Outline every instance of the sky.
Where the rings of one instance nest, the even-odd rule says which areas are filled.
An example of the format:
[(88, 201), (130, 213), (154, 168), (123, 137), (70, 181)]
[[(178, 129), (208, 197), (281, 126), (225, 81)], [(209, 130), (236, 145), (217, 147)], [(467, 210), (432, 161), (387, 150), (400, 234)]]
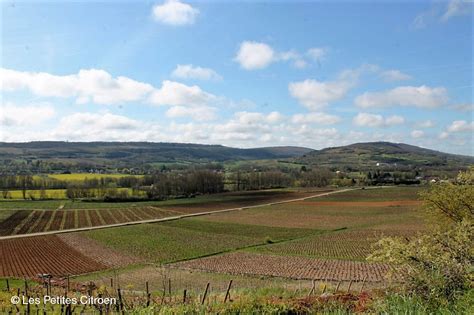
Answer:
[(436, 1), (203, 1), (160, 0), (156, 1), (1, 1), (0, 120), (0, 141), (19, 142), (47, 140), (184, 142), (246, 147), (294, 145), (317, 149), (359, 142), (378, 141), (402, 142), (451, 153), (474, 155), (473, 88), (473, 3), (459, 0)]

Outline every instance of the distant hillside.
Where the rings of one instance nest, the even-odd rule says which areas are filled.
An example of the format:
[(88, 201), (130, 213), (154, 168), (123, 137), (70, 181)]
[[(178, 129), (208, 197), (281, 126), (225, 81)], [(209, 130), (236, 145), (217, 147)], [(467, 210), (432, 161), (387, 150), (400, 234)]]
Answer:
[(341, 168), (348, 167), (359, 170), (372, 169), (377, 166), (389, 168), (404, 167), (422, 167), (451, 169), (462, 168), (474, 164), (474, 157), (449, 154), (402, 143), (378, 142), (371, 142), (367, 143), (358, 143), (345, 146), (328, 148), (320, 150), (316, 150), (295, 159), (296, 162), (305, 164)]
[(312, 149), (297, 147), (273, 147), (246, 149), (234, 148), (218, 145), (208, 145), (181, 143), (124, 142), (49, 142), (9, 143), (0, 143), (0, 161), (11, 160), (35, 160), (65, 162), (71, 163), (86, 162), (93, 164), (114, 164), (127, 167), (140, 163), (149, 163), (198, 162), (209, 162), (214, 161), (219, 162), (233, 160), (283, 159), (299, 156), (312, 151)]

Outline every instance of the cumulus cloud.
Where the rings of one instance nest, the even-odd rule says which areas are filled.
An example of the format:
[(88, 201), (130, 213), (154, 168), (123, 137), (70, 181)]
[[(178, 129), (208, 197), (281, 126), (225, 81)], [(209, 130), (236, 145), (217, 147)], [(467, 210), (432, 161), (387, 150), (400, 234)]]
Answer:
[(31, 104), (24, 106), (19, 106), (12, 103), (8, 102), (0, 105), (0, 126), (5, 127), (26, 126), (37, 125), (54, 117), (56, 113), (54, 108), (52, 105), (45, 103), (35, 104)]
[(208, 106), (195, 107), (177, 106), (173, 106), (166, 111), (166, 116), (171, 118), (190, 117), (194, 120), (199, 121), (208, 121), (216, 119), (217, 115), (216, 116), (217, 108)]
[(474, 132), (474, 122), (469, 122), (465, 120), (456, 120), (458, 121), (454, 121), (447, 127), (447, 131), (450, 132)]
[(330, 125), (335, 124), (341, 121), (341, 118), (338, 116), (324, 113), (320, 112), (311, 112), (313, 113), (301, 114), (297, 114), (293, 115), (291, 121), (296, 124), (310, 124), (312, 123), (326, 125)]
[(252, 41), (245, 41), (241, 43), (241, 44), (236, 56), (234, 60), (238, 62), (242, 68), (248, 70), (252, 70), (261, 69), (267, 67), (271, 63), (275, 61), (276, 56), (273, 48), (266, 44)]
[[(98, 140), (109, 141), (128, 141), (139, 138), (144, 139), (146, 128), (143, 123), (125, 116), (113, 114), (107, 112), (103, 113), (95, 113), (86, 112), (82, 113), (75, 113), (61, 118), (58, 125), (50, 132), (50, 137), (54, 139), (61, 139), (85, 141), (94, 141)], [(140, 132), (143, 135), (139, 136)]]
[(360, 113), (353, 118), (353, 124), (360, 127), (388, 127), (396, 125), (403, 124), (405, 121), (403, 117), (396, 115), (390, 116), (385, 118), (382, 115), (366, 113)]
[(76, 74), (60, 76), (42, 72), (24, 72), (6, 69), (1, 68), (0, 73), (1, 83), (0, 88), (4, 91), (13, 91), (25, 89), (38, 96), (47, 97), (71, 97), (76, 98), (76, 102), (82, 104), (82, 103), (93, 102), (99, 104), (115, 104), (141, 100), (154, 89), (150, 84), (140, 82), (121, 76), (114, 78), (107, 71), (97, 69), (81, 70)]
[(395, 88), (394, 89), (380, 92), (367, 92), (355, 98), (355, 104), (360, 107), (364, 108), (377, 107), (400, 106), (413, 106), (423, 108), (435, 108), (447, 104), (448, 100), (447, 90), (443, 87), (432, 88), (425, 85), (417, 87), (411, 86), (403, 86)]
[(425, 133), (423, 132), (425, 131), (419, 130), (413, 130), (410, 134), (412, 138), (419, 138), (423, 137)]
[(269, 45), (265, 43), (253, 41), (245, 41), (241, 43), (234, 60), (239, 63), (242, 68), (246, 70), (256, 70), (265, 68), (271, 64), (279, 61), (290, 62), (296, 68), (302, 69), (307, 67), (311, 61), (321, 62), (327, 52), (327, 48), (310, 48), (304, 55), (295, 50), (283, 51), (277, 51)]
[(174, 70), (171, 75), (176, 78), (187, 79), (210, 80), (220, 80), (223, 78), (219, 74), (212, 69), (208, 68), (198, 67), (200, 66), (193, 66), (191, 63), (186, 65), (178, 65)]
[(151, 94), (149, 98), (149, 102), (154, 105), (183, 106), (206, 106), (210, 102), (216, 99), (215, 95), (205, 92), (198, 86), (188, 86), (184, 84), (167, 80), (162, 82), (162, 87), (159, 89), (155, 89)]
[(199, 14), (199, 10), (186, 3), (184, 3), (178, 0), (166, 0), (164, 3), (153, 6), (152, 13), (154, 19), (159, 22), (170, 25), (176, 26), (180, 26), (184, 25), (193, 24)]
[(389, 70), (381, 72), (381, 76), (384, 80), (389, 82), (398, 81), (403, 81), (412, 79), (413, 78), (409, 75), (404, 73), (399, 70)]

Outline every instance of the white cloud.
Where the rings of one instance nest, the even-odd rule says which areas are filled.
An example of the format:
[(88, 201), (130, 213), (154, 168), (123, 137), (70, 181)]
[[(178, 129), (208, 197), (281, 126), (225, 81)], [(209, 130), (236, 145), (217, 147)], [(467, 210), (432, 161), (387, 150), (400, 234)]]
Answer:
[(314, 47), (316, 48), (311, 48), (307, 51), (307, 55), (313, 60), (317, 62), (321, 62), (325, 57), (327, 55), (328, 49), (326, 48), (320, 48)]
[(349, 90), (354, 84), (354, 82), (344, 80), (340, 80), (324, 82), (311, 79), (308, 79), (303, 81), (290, 83), (288, 88), (291, 96), (297, 99), (299, 103), (300, 103), (309, 109), (315, 111), (327, 106), (331, 102), (338, 100), (344, 97)]
[(327, 48), (312, 48), (307, 51), (306, 54), (300, 54), (297, 50), (292, 50), (279, 52), (266, 43), (251, 41), (245, 41), (241, 43), (234, 61), (238, 62), (243, 69), (250, 70), (254, 70), (266, 68), (268, 66), (272, 63), (281, 61), (290, 62), (295, 68), (302, 69), (307, 67), (311, 61), (321, 62), (327, 52)]
[(360, 127), (387, 127), (395, 125), (403, 124), (405, 121), (403, 117), (396, 115), (390, 116), (385, 119), (382, 115), (366, 113), (360, 113), (353, 118), (353, 124)]
[(425, 133), (423, 132), (425, 131), (419, 130), (413, 130), (410, 134), (412, 138), (419, 138), (423, 137)]
[(447, 131), (450, 132), (466, 132), (471, 131), (469, 132), (474, 132), (474, 122), (470, 122), (470, 123), (465, 120), (458, 120), (452, 122), (451, 125), (448, 126)]
[(241, 43), (241, 44), (236, 56), (234, 60), (238, 62), (242, 68), (248, 70), (252, 70), (261, 69), (266, 67), (277, 59), (274, 50), (268, 44), (251, 41), (245, 41)]
[(199, 10), (195, 8), (188, 4), (181, 2), (178, 0), (166, 0), (163, 4), (155, 5), (152, 10), (152, 14), (155, 20), (162, 23), (175, 26), (179, 26), (184, 25), (193, 24), (199, 14)]
[(142, 122), (119, 115), (112, 114), (107, 112), (103, 113), (95, 113), (85, 112), (83, 113), (75, 113), (64, 117), (60, 119), (59, 124), (44, 138), (67, 140), (90, 141), (120, 141), (145, 140), (148, 133), (157, 130), (152, 130)]
[(395, 89), (379, 92), (367, 92), (355, 98), (355, 103), (356, 105), (363, 108), (376, 107), (401, 106), (413, 106), (423, 108), (434, 108), (446, 104), (448, 100), (447, 90), (443, 87), (432, 88), (424, 85), (419, 87), (405, 86), (394, 88)]
[(167, 80), (162, 82), (162, 87), (159, 89), (155, 89), (149, 98), (149, 102), (154, 105), (183, 106), (206, 106), (210, 102), (216, 100), (216, 96), (206, 92), (196, 85), (192, 86), (188, 86), (184, 84)]
[(32, 104), (24, 106), (19, 106), (9, 102), (0, 105), (0, 126), (5, 127), (25, 126), (37, 125), (54, 117), (56, 113), (54, 107), (49, 104)]
[(386, 70), (388, 71), (384, 71), (381, 73), (381, 77), (386, 81), (392, 82), (393, 81), (403, 81), (412, 79), (413, 78), (409, 75), (402, 72), (398, 70)]
[(313, 113), (301, 114), (294, 114), (291, 121), (296, 124), (300, 124), (313, 123), (327, 125), (335, 124), (341, 121), (341, 118), (337, 116), (324, 113), (320, 112), (311, 112)]
[(166, 116), (171, 118), (188, 117), (192, 118), (193, 120), (200, 121), (208, 121), (216, 119), (217, 115), (216, 114), (217, 108), (208, 106), (197, 107), (173, 106), (166, 111)]
[(472, 13), (473, 5), (472, 1), (460, 0), (451, 0), (447, 5), (445, 13), (440, 17), (441, 21), (446, 21), (453, 17), (457, 16), (468, 15)]
[(223, 78), (219, 74), (210, 68), (206, 68), (195, 66), (191, 64), (185, 65), (178, 65), (174, 70), (171, 75), (176, 78), (187, 79), (212, 80), (220, 80)]
[(459, 111), (466, 112), (474, 111), (474, 104), (472, 103), (465, 103), (463, 104), (458, 104), (451, 107), (452, 108)]
[(92, 101), (98, 104), (115, 104), (140, 100), (152, 91), (154, 87), (149, 84), (140, 82), (121, 76), (114, 78), (104, 70), (91, 69), (87, 70), (81, 70), (76, 74), (60, 76), (42, 72), (24, 72), (6, 69), (1, 68), (0, 71), (1, 84), (0, 88), (5, 91), (14, 91), (24, 89), (30, 90), (33, 94), (44, 97), (75, 97), (77, 103), (86, 103)]
[(435, 126), (435, 123), (434, 122), (430, 120), (425, 120), (427, 121), (422, 121), (417, 123), (416, 125), (421, 128), (431, 128)]

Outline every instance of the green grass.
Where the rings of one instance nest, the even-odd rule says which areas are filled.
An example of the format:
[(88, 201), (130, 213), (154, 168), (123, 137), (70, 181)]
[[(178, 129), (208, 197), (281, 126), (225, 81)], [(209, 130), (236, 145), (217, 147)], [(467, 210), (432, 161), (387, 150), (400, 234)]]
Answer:
[(138, 175), (120, 174), (116, 173), (112, 174), (102, 174), (80, 173), (73, 173), (71, 174), (48, 174), (48, 177), (64, 181), (82, 181), (87, 178), (88, 179), (114, 178), (118, 179), (119, 178), (130, 176), (143, 177), (143, 175)]
[[(19, 288), (24, 291), (25, 281), (24, 279), (8, 278), (0, 278), (0, 291), (4, 291), (7, 289), (6, 280), (8, 279), (10, 290)], [(27, 285), (30, 286), (34, 284), (35, 286), (37, 283), (27, 280)]]
[(427, 187), (407, 186), (391, 186), (384, 188), (370, 188), (350, 191), (316, 198), (310, 199), (307, 201), (351, 201), (355, 202), (360, 201), (383, 201), (406, 200), (419, 200), (419, 193)]
[(148, 224), (83, 232), (83, 234), (107, 246), (130, 255), (135, 255), (151, 262), (166, 263), (194, 258), (265, 243), (268, 239), (277, 240), (300, 237), (305, 234), (316, 232), (314, 231), (254, 226), (247, 226), (235, 224), (222, 224), (206, 223), (193, 220), (181, 220), (183, 221), (168, 222), (160, 224)]

